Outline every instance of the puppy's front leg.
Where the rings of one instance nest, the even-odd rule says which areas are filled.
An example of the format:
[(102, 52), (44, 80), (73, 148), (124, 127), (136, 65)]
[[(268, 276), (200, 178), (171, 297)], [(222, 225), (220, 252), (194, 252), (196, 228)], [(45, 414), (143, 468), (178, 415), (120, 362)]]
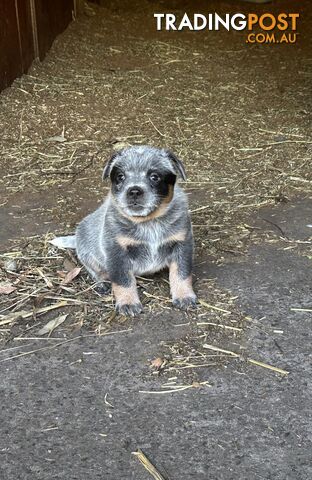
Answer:
[(128, 286), (123, 286), (116, 283), (112, 283), (112, 289), (115, 297), (116, 303), (116, 311), (122, 315), (131, 316), (135, 316), (139, 314), (143, 311), (143, 307), (139, 299), (136, 284), (135, 278), (133, 278), (132, 283)]
[(128, 259), (122, 250), (120, 250), (115, 246), (114, 254), (108, 262), (108, 271), (109, 277), (112, 283), (112, 289), (116, 302), (116, 311), (121, 314), (129, 316), (134, 316), (142, 312), (143, 308), (138, 295), (135, 277), (130, 268), (131, 266)]
[(184, 310), (190, 307), (196, 307), (196, 296), (192, 287), (192, 264), (193, 248), (191, 243), (186, 242), (182, 242), (177, 244), (174, 250), (171, 263), (169, 265), (169, 279), (173, 305)]

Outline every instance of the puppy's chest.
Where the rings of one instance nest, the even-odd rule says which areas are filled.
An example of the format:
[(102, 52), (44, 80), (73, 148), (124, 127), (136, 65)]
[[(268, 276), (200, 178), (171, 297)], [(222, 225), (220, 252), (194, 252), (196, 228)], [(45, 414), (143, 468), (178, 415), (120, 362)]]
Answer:
[(135, 247), (129, 250), (129, 254), (132, 258), (134, 269), (136, 274), (151, 273), (164, 268), (167, 264), (167, 253), (164, 249), (166, 234), (163, 230), (151, 227), (147, 228), (141, 229), (136, 236), (138, 243)]

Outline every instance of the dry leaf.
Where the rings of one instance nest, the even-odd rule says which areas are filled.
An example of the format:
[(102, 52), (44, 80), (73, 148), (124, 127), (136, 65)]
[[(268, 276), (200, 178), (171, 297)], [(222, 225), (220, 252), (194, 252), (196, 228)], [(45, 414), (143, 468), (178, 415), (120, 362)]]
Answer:
[(157, 369), (161, 368), (162, 365), (164, 361), (162, 358), (158, 357), (152, 361), (151, 362), (151, 366)]
[(68, 272), (74, 269), (77, 265), (71, 260), (67, 258), (65, 258), (63, 264), (64, 269)]
[(40, 336), (42, 336), (46, 334), (51, 334), (54, 330), (55, 329), (65, 321), (68, 315), (67, 313), (49, 321), (45, 326), (40, 329), (37, 333)]
[(4, 262), (4, 266), (3, 264), (5, 270), (11, 272), (16, 272), (17, 270), (17, 263), (15, 259), (9, 259)]
[(50, 279), (46, 277), (46, 276), (43, 272), (38, 266), (36, 269), (38, 272), (40, 276), (45, 282), (48, 287), (49, 288), (53, 288), (53, 284), (50, 280)]
[(81, 270), (81, 267), (75, 267), (75, 268), (71, 270), (71, 271), (67, 273), (63, 281), (62, 280), (62, 285), (66, 285), (70, 283), (72, 280), (78, 276)]
[(0, 326), (3, 325), (14, 323), (16, 320), (21, 318), (22, 319), (28, 312), (25, 310), (20, 310), (22, 311), (14, 312), (4, 316), (0, 316)]
[(7, 295), (11, 293), (16, 290), (16, 289), (17, 288), (10, 284), (0, 284), (0, 294), (5, 294)]
[(48, 138), (47, 141), (52, 142), (57, 142), (62, 143), (67, 141), (67, 139), (62, 135), (56, 135), (58, 136), (53, 136)]
[[(22, 310), (17, 312), (13, 312), (5, 316), (0, 315), (0, 325), (2, 325), (13, 322), (19, 318), (25, 319), (31, 317), (35, 314), (33, 310), (28, 311), (26, 310)], [(55, 304), (40, 308), (40, 309), (36, 310), (36, 316), (43, 314), (55, 309), (60, 308), (67, 306), (68, 306), (68, 301), (64, 300), (56, 304)]]
[(194, 381), (192, 384), (193, 387), (195, 388), (199, 388), (201, 385), (201, 383)]
[(117, 151), (130, 146), (130, 144), (126, 142), (118, 141), (116, 141), (115, 143), (114, 141), (113, 148), (116, 152)]
[(63, 279), (67, 276), (65, 275), (69, 272), (62, 270), (63, 271), (57, 270), (57, 272), (58, 276), (62, 278)]

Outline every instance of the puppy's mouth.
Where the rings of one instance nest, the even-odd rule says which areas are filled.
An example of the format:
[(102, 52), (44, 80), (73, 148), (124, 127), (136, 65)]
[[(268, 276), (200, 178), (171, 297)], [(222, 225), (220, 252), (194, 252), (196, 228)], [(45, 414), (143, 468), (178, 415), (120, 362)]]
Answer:
[(133, 204), (129, 204), (128, 203), (127, 208), (132, 210), (134, 211), (138, 211), (138, 212), (143, 210), (144, 208), (144, 206), (140, 204), (134, 203)]
[(130, 216), (140, 216), (142, 217), (150, 215), (157, 207), (153, 205), (145, 205), (141, 203), (135, 202), (131, 203), (129, 203), (123, 208), (126, 213)]
[(134, 202), (135, 203), (131, 203), (127, 204), (126, 209), (135, 213), (138, 214), (147, 210), (149, 209), (144, 205), (143, 204)]

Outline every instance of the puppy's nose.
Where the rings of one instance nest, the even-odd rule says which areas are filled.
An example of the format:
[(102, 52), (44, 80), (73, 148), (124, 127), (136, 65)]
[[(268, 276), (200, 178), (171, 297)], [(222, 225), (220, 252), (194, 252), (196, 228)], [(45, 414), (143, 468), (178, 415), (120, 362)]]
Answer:
[(135, 186), (130, 188), (129, 189), (127, 193), (127, 194), (130, 199), (134, 200), (143, 195), (144, 193), (143, 189), (137, 186)]

